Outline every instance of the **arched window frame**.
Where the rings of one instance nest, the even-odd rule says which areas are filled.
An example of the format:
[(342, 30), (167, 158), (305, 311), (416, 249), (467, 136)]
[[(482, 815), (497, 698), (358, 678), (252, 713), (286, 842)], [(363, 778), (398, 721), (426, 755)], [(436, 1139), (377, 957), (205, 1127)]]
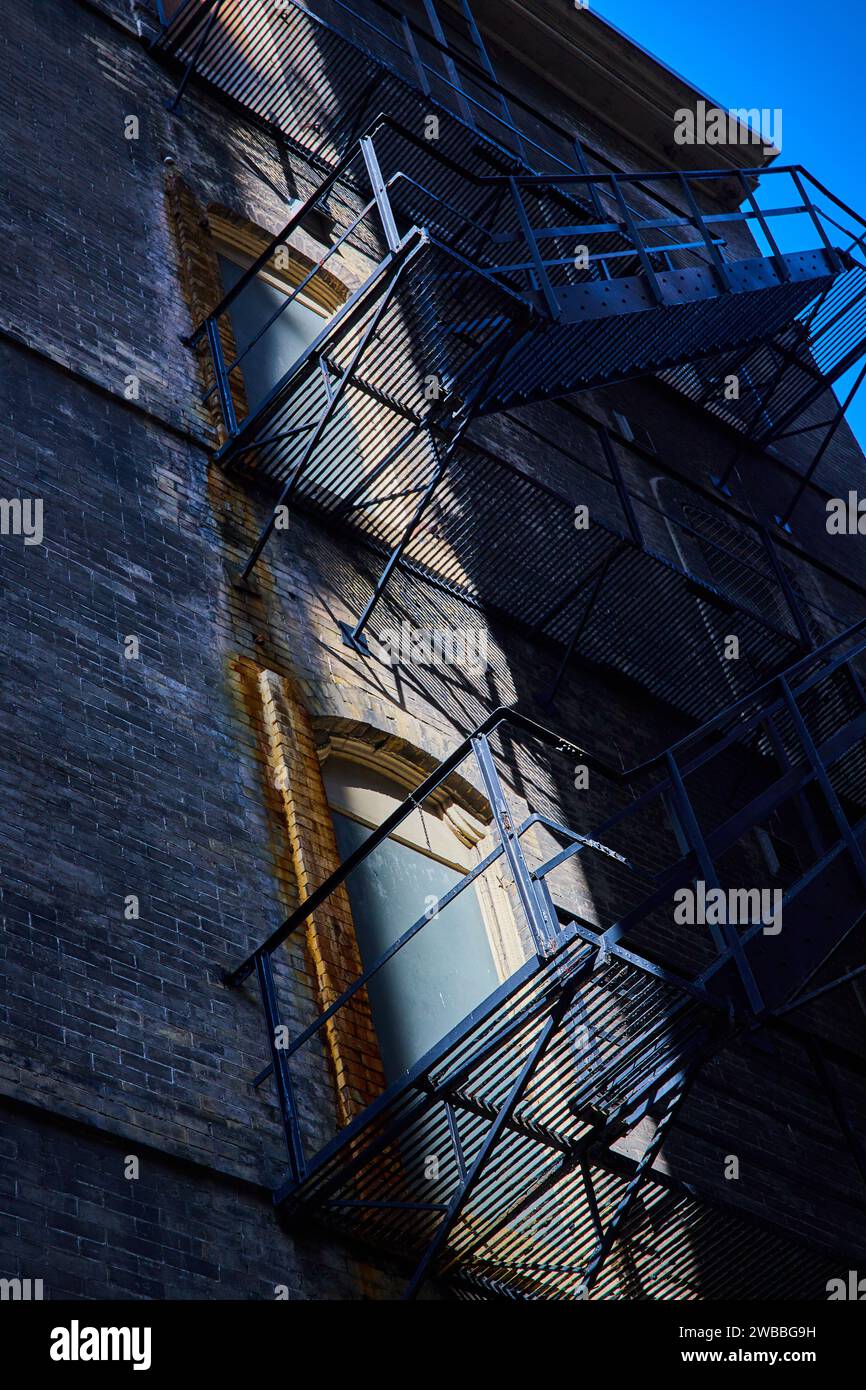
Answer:
[[(491, 811), (479, 794), (474, 793), (474, 805), (470, 808), (467, 798), (445, 783), (425, 803), (454, 838), (454, 857), (435, 853), (414, 840), (402, 841), (459, 871), (468, 873), (491, 852), (495, 844), (495, 830)], [(501, 857), (494, 866), (475, 881), (475, 890), (497, 974), (502, 983), (526, 961), (527, 949), (521, 939), (508, 890), (508, 869)], [(342, 762), (368, 768), (408, 794), (413, 791), (425, 774), (424, 768), (410, 759), (386, 750), (373, 748), (361, 738), (331, 735), (318, 752), (323, 771), (329, 759), (339, 758)], [(328, 800), (335, 810), (343, 810)], [(350, 811), (354, 819), (363, 819)]]

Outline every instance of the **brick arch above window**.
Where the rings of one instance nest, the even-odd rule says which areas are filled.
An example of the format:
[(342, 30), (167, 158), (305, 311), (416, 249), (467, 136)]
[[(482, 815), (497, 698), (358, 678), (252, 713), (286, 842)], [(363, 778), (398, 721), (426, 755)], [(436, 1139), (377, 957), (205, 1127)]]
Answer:
[[(331, 271), (323, 268), (316, 269), (317, 262), (292, 242), (285, 247), (285, 258), (276, 263), (272, 261), (264, 269), (289, 288), (297, 288), (313, 270), (317, 270), (305, 287), (304, 294), (318, 307), (329, 314), (335, 313), (345, 302), (351, 289)], [(274, 239), (270, 233), (224, 206), (212, 205), (207, 208), (207, 218), (211, 234), (216, 242), (228, 247), (253, 262), (264, 252)]]
[[(188, 311), (191, 330), (199, 327), (225, 297), (219, 262), (220, 247), (229, 247), (241, 258), (255, 261), (273, 240), (272, 234), (227, 206), (212, 204), (206, 207), (178, 169), (172, 165), (165, 170), (165, 193), (168, 227), (174, 245), (180, 288)], [(356, 288), (348, 271), (346, 284), (331, 271), (320, 269), (313, 275), (303, 294), (326, 317), (336, 311)], [(225, 441), (225, 431), (214, 390), (215, 380), (212, 360), (203, 340), (196, 348), (203, 394), (210, 393), (196, 408), (201, 420), (213, 431), (219, 444)], [(296, 288), (316, 265), (316, 260), (301, 247), (308, 240), (310, 253), (318, 247), (301, 231), (288, 246), (284, 269), (274, 268), (273, 277), (289, 290)], [(230, 363), (238, 355), (230, 315), (224, 314), (217, 326), (224, 359)], [(234, 372), (229, 386), (238, 420), (246, 417), (248, 405), (242, 373)]]
[[(322, 716), (313, 719), (320, 762), (334, 754), (368, 766), (388, 776), (409, 793), (438, 766), (438, 760), (404, 738), (361, 721), (350, 724), (345, 720)], [(429, 804), (447, 816), (456, 832), (470, 844), (476, 844), (487, 834), (493, 818), (488, 800), (465, 778), (455, 771), (428, 799)]]

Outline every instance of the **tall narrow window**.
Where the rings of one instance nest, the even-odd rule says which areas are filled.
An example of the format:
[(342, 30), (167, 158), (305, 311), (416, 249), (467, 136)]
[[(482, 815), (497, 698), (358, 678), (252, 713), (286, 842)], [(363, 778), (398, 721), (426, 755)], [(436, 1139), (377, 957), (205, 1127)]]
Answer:
[[(263, 271), (253, 278), (231, 305), (231, 318), (250, 411), (254, 412), (324, 328), (331, 314), (310, 294), (300, 293), (284, 308), (293, 286)], [(224, 245), (219, 248), (219, 263), (224, 289), (229, 292), (242, 277), (252, 260)]]
[[(502, 917), (494, 928), (483, 888), (475, 882), (421, 928), (417, 935), (388, 962), (369, 986), (370, 1003), (386, 1079), (392, 1082), (437, 1043), (495, 989), (507, 972), (495, 934)], [(415, 811), (401, 824), (398, 834), (384, 842), (349, 876), (348, 888), (357, 938), (365, 969), (470, 870), (476, 858), (440, 814)], [(327, 759), (323, 771), (340, 854), (344, 861), (406, 796), (406, 789), (370, 768), (338, 757)]]
[[(310, 263), (297, 256), (284, 275), (267, 268), (251, 279), (228, 307), (234, 340), (248, 415), (254, 416), (274, 396), (275, 434), (280, 438), (278, 463), (284, 478), (305, 454), (307, 444), (327, 409), (329, 418), (319, 445), (305, 462), (302, 490), (327, 507), (351, 503), (362, 488), (366, 469), (363, 442), (364, 398), (357, 386), (345, 390), (340, 399), (332, 403), (341, 381), (340, 371), (329, 358), (327, 338), (320, 353), (296, 375), (293, 370), (342, 305), (348, 293), (332, 274), (318, 272), (310, 277)], [(235, 241), (231, 233), (244, 234), (223, 220), (211, 218), (218, 236), (218, 259), (224, 290), (233, 289), (260, 252), (257, 246)]]

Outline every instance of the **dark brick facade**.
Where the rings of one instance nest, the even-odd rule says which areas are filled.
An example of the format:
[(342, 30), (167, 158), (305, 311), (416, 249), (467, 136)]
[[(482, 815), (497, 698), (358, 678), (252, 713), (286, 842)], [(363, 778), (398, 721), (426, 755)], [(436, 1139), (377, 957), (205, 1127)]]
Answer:
[[(122, 1), (26, 0), (3, 19), (5, 254), (0, 270), (0, 464), (3, 495), (44, 499), (44, 545), (3, 536), (0, 552), (4, 604), (0, 1040), (0, 1276), (44, 1278), (48, 1298), (275, 1298), (389, 1298), (400, 1287), (393, 1273), (329, 1237), (287, 1234), (276, 1221), (269, 1200), (285, 1162), (272, 1092), (249, 1084), (265, 1060), (265, 1035), (252, 987), (231, 993), (222, 978), (310, 888), (334, 850), (316, 839), (315, 786), (300, 818), (288, 816), (273, 776), (279, 745), (262, 704), (261, 673), (271, 673), (304, 709), (306, 742), (364, 730), (407, 745), (431, 765), (497, 703), (531, 707), (557, 669), (560, 652), (491, 618), (491, 666), (483, 680), (396, 679), (344, 645), (337, 622), (354, 618), (368, 579), (367, 560), (344, 538), (301, 518), (270, 548), (248, 592), (232, 581), (271, 503), (254, 482), (226, 476), (210, 459), (215, 434), (194, 355), (181, 340), (191, 329), (188, 250), (171, 210), (180, 180), (195, 209), (221, 209), (273, 235), (286, 217), (275, 189), (304, 186), (304, 163), (215, 97), (195, 89), (177, 117), (165, 110), (173, 82), (145, 49), (151, 6)], [(672, 1171), (721, 1192), (723, 1157), (734, 1150), (756, 1169), (742, 1203), (832, 1250), (866, 1235), (866, 1205), (825, 1096), (790, 1058), (748, 1055), (711, 1066), (666, 1154)], [(625, 677), (575, 662), (557, 702), (556, 723), (581, 743), (628, 767), (685, 733), (690, 718)], [(642, 422), (673, 469), (703, 484), (730, 459), (731, 434), (661, 383), (643, 379), (576, 402), (589, 418), (608, 420), (614, 407)], [(338, 1109), (350, 1114), (377, 1059), (344, 1037), (315, 1052), (299, 1083), (299, 1106), (312, 1138), (328, 1136)], [(286, 953), (280, 987), (292, 1022), (304, 1022), (337, 991), (356, 955), (340, 960), (324, 930)], [(478, 425), (476, 433), (532, 473), (569, 476), (524, 426), (581, 443), (579, 418), (549, 405)], [(857, 580), (855, 545), (827, 548), (818, 492), (807, 500), (789, 561), (799, 545), (838, 568), (843, 549)], [(850, 991), (814, 1018), (825, 1033), (862, 1050), (862, 1010)], [(539, 794), (573, 807), (568, 760), (539, 773)], [(607, 885), (574, 882), (580, 910), (605, 920)], [(786, 465), (766, 459), (750, 475), (756, 505), (771, 493)], [(829, 476), (848, 482), (863, 458), (845, 433)], [(435, 594), (426, 600), (475, 620), (476, 610)], [(839, 586), (839, 607), (858, 617), (858, 592)], [(322, 248), (301, 232), (295, 249), (316, 258)], [(364, 271), (360, 257), (344, 267), (347, 290)], [(138, 116), (140, 139), (124, 139), (124, 118)], [(140, 1177), (124, 1177), (125, 1156), (140, 1158)], [(613, 155), (633, 157), (599, 127)], [(138, 659), (126, 659), (127, 637), (138, 638)], [(138, 898), (138, 918), (124, 915), (129, 896)], [(770, 1147), (779, 1167), (761, 1168)]]

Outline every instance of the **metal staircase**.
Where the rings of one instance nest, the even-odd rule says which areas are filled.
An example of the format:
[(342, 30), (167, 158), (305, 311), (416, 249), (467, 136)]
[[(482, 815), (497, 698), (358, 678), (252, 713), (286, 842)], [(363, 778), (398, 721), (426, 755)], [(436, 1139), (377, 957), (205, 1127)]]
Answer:
[[(438, 7), (426, 0), (418, 22), (384, 0), (323, 0), (319, 14), (294, 0), (190, 0), (172, 9), (153, 51), (182, 76), (176, 105), (192, 79), (217, 88), (303, 157), (296, 171), (302, 200), (311, 189), (309, 168), (325, 178), (347, 155), (378, 112), (385, 111), (404, 137), (422, 139), (435, 115), (435, 146), (457, 174), (493, 180), (480, 204), (463, 185), (451, 208), (465, 215), (481, 207), (506, 221), (497, 230), (504, 246), (531, 223), (533, 258), (546, 262), (535, 288), (556, 320), (572, 311), (591, 317), (624, 310), (620, 297), (584, 282), (607, 277), (619, 255), (618, 279), (644, 272), (629, 288), (627, 312), (665, 302), (671, 307), (715, 298), (718, 288), (757, 292), (767, 314), (756, 337), (735, 329), (722, 305), (666, 317), (668, 335), (644, 320), (619, 352), (610, 333), (584, 334), (594, 349), (611, 349), (600, 366), (579, 352), (569, 368), (570, 389), (618, 378), (637, 357), (652, 363), (682, 390), (738, 426), (750, 430), (770, 394), (777, 396), (779, 419), (804, 406), (855, 362), (865, 346), (862, 311), (866, 289), (863, 220), (801, 169), (763, 171), (761, 190), (745, 171), (682, 176), (668, 172), (627, 176), (499, 82), (468, 4)], [(572, 232), (558, 239), (550, 229), (575, 221), (561, 212), (576, 200), (591, 208), (598, 228), (593, 251), (605, 244), (609, 255), (582, 278), (568, 274), (574, 255)], [(762, 196), (769, 182), (779, 185), (778, 209), (804, 213), (800, 245), (817, 251), (817, 259), (783, 256)], [(558, 357), (577, 350), (576, 336), (550, 332), (543, 375), (534, 383), (539, 396), (555, 392)], [(744, 218), (765, 251), (757, 260), (742, 242), (733, 254), (726, 249), (727, 232), (736, 233)], [(718, 399), (712, 382), (728, 372), (738, 372), (744, 385), (739, 403)], [(809, 316), (797, 312), (793, 282), (814, 278)], [(384, 150), (381, 164), (413, 174), (405, 147), (395, 163)], [(678, 250), (685, 217), (698, 252)], [(704, 356), (712, 363), (707, 373), (694, 372), (690, 363)], [(647, 264), (640, 242), (658, 252)], [(523, 391), (527, 383), (515, 369), (515, 390)], [(430, 206), (419, 224), (433, 226)], [(670, 332), (676, 335), (680, 352), (671, 352)], [(830, 276), (820, 284), (823, 260)]]
[[(699, 211), (696, 192), (706, 197), (724, 174), (575, 175), (552, 182), (533, 175), (478, 174), (456, 165), (433, 145), (404, 131), (383, 115), (292, 216), (257, 263), (197, 330), (194, 343), (206, 340), (212, 352), (229, 439), (222, 456), (266, 448), (281, 425), (304, 419), (304, 382), (330, 364), (388, 403), (395, 378), (411, 398), (389, 402), (397, 409), (412, 409), (411, 393), (435, 375), (444, 396), (482, 414), (643, 374), (780, 334), (843, 273), (846, 263), (829, 239), (806, 252), (733, 259), (723, 253), (712, 224), (806, 217), (824, 227), (801, 179), (801, 198), (792, 206), (724, 214)], [(257, 338), (228, 364), (221, 357), (219, 327), (247, 285), (313, 212), (324, 213), (335, 228), (333, 243), (310, 274), (340, 266), (340, 253), (349, 246), (372, 258), (368, 279), (249, 419), (239, 423), (228, 397)], [(632, 184), (676, 182), (687, 210), (658, 217), (630, 212), (623, 193)], [(375, 317), (375, 349), (352, 356), (371, 318)], [(296, 286), (278, 313), (288, 312), (302, 291)], [(415, 404), (415, 419), (438, 413)]]
[[(842, 271), (843, 260), (829, 242), (808, 253), (733, 261), (723, 255), (693, 191), (721, 177), (713, 174), (677, 177), (688, 212), (655, 217), (630, 212), (623, 193), (633, 176), (575, 176), (553, 184), (544, 178), (475, 174), (382, 116), (311, 195), (193, 336), (190, 343), (207, 354), (211, 391), (219, 401), (225, 436), (220, 461), (278, 483), (275, 507), (241, 573), (248, 580), (276, 524), (277, 508), (298, 501), (370, 527), (389, 558), (352, 636), (357, 640), (394, 570), (409, 552), (459, 460), (472, 419), (526, 401), (573, 393), (584, 386), (650, 370), (789, 327), (796, 314)], [(370, 273), (287, 373), (240, 419), (245, 361), (319, 273), (327, 272), (349, 248), (369, 261)], [(323, 213), (334, 228), (331, 246), (241, 349), (227, 352), (234, 305), (313, 212)], [(804, 215), (822, 225), (804, 190), (802, 203), (760, 213), (760, 220)], [(756, 214), (751, 210), (724, 216), (745, 226)]]
[[(539, 536), (572, 531), (563, 507), (478, 448), (469, 431), (476, 417), (655, 372), (744, 432), (771, 418), (788, 424), (798, 399), (808, 405), (861, 350), (866, 289), (862, 221), (799, 167), (765, 170), (760, 181), (742, 172), (620, 172), (499, 84), (467, 4), (439, 9), (427, 0), (421, 24), (380, 0), (359, 7), (336, 0), (319, 15), (290, 0), (276, 7), (256, 0), (188, 0), (173, 11), (153, 51), (182, 77), (175, 107), (190, 83), (203, 83), (240, 105), (290, 151), (298, 201), (287, 225), (193, 335), (224, 425), (220, 461), (273, 487), (275, 504), (241, 573), (248, 580), (274, 528), (279, 505), (298, 504), (367, 540), (384, 561), (349, 635), (358, 644), (395, 574), (413, 568), (450, 590), (549, 632), (566, 646), (630, 669), (648, 687), (700, 718), (752, 682), (719, 678), (714, 652), (700, 691), (668, 665), (625, 653), (617, 615), (594, 637), (599, 594), (627, 612), (656, 593), (660, 612), (670, 601), (671, 578), (659, 569), (650, 579), (628, 550), (635, 543), (650, 552), (631, 503), (624, 503), (625, 537), (599, 526), (546, 582), (553, 601), (540, 607), (488, 580), (496, 555), (473, 534), (472, 511), (489, 514), (482, 478), (526, 503), (529, 487), (538, 527), (513, 528), (505, 549), (534, 583)], [(785, 602), (753, 603), (707, 591), (704, 561), (687, 570), (709, 602), (700, 649), (728, 613), (749, 650), (752, 680), (784, 666), (813, 640), (780, 563), (768, 557)], [(316, 279), (363, 265), (363, 281), (284, 376), (252, 403), (244, 387), (247, 365)], [(328, 226), (332, 242), (253, 338), (236, 347), (231, 322), (253, 277), (271, 270), (296, 228)], [(740, 372), (742, 401), (719, 403), (720, 381)], [(651, 641), (667, 651), (663, 626), (653, 625)]]
[[(850, 1210), (851, 1250), (806, 1244), (764, 1215), (653, 1165), (689, 1108), (689, 1095), (737, 1049), (738, 1076), (762, 1076), (776, 1065), (784, 1077), (815, 1067), (812, 1085), (825, 1100), (831, 1070), (844, 1068), (846, 1096), (859, 1108), (866, 1102), (866, 1059), (791, 1023), (791, 1012), (808, 1005), (816, 979), (825, 991), (846, 983), (835, 954), (859, 927), (866, 908), (866, 623), (860, 623), (642, 766), (622, 772), (514, 711), (496, 710), (228, 979), (236, 987), (255, 971), (261, 985), (272, 1060), (256, 1081), (274, 1076), (291, 1164), (275, 1198), (286, 1220), (321, 1220), (416, 1264), (409, 1296), (432, 1274), (461, 1297), (822, 1297), (829, 1269), (854, 1267), (866, 1244), (864, 1211)], [(525, 950), (523, 962), (439, 1042), (323, 1145), (309, 1138), (302, 1120), (311, 1071), (327, 1063), (322, 1040), (441, 913), (493, 873), (506, 875)], [(282, 945), (351, 882), (351, 876), (418, 808), (435, 816), (436, 796), (462, 778), (483, 791), (490, 809), (493, 848), (433, 908), (395, 930), (395, 941), (328, 1008), (276, 1047), (294, 995)], [(723, 914), (721, 921), (676, 925), (678, 890), (779, 890), (782, 916)], [(771, 829), (792, 847), (787, 863), (771, 871), (760, 857), (758, 832)], [(836, 1094), (832, 1106), (864, 1181), (866, 1160)], [(594, 793), (569, 791), (575, 763), (588, 767)]]
[[(386, 561), (349, 639), (359, 644), (396, 570), (421, 574), (434, 590), (496, 610), (566, 648), (612, 664), (704, 723), (691, 735), (640, 767), (621, 772), (514, 711), (496, 710), (228, 979), (234, 987), (257, 975), (271, 1056), (255, 1084), (272, 1079), (290, 1163), (275, 1198), (285, 1221), (323, 1221), (408, 1263), (412, 1297), (431, 1275), (459, 1298), (822, 1298), (827, 1278), (866, 1259), (866, 1204), (831, 1186), (827, 1195), (848, 1205), (850, 1249), (802, 1239), (784, 1215), (805, 1202), (795, 1175), (763, 1153), (776, 1195), (773, 1219), (748, 1202), (657, 1162), (684, 1135), (704, 1142), (696, 1100), (711, 1083), (724, 1095), (726, 1059), (736, 1052), (736, 1084), (759, 1077), (762, 1097), (795, 1075), (832, 1147), (843, 1133), (852, 1167), (866, 1181), (866, 1160), (832, 1078), (844, 1071), (846, 1101), (866, 1115), (866, 1060), (790, 1020), (820, 992), (843, 988), (852, 973), (835, 963), (860, 933), (866, 890), (866, 622), (816, 648), (815, 616), (762, 527), (724, 546), (666, 515), (673, 542), (626, 491), (608, 435), (599, 437), (624, 518), (623, 532), (602, 522), (575, 543), (571, 499), (491, 454), (467, 433), (477, 417), (654, 372), (747, 433), (760, 413), (788, 427), (863, 350), (864, 223), (797, 166), (747, 173), (618, 171), (499, 85), (468, 5), (448, 8), (449, 24), (424, 0), (425, 27), (380, 0), (360, 8), (335, 0), (319, 16), (292, 0), (188, 0), (169, 14), (154, 53), (181, 77), (175, 109), (192, 81), (219, 92), (283, 143), (298, 189), (291, 219), (194, 334), (222, 420), (221, 463), (264, 480), (279, 505), (296, 502), (367, 541)], [(341, 1019), (351, 1035), (355, 1012), (435, 921), (494, 879), (490, 902), (513, 921), (522, 952), (491, 993), (375, 1097), (323, 1136), (320, 1120)], [(491, 831), (478, 865), (414, 921), (396, 924), (393, 944), (317, 1016), (298, 1019), (296, 981), (283, 949), (419, 809), (432, 815), (457, 778), (485, 796)], [(286, 373), (251, 404), (244, 378), (250, 355), (316, 278), (350, 262), (358, 286)], [(331, 243), (251, 341), (236, 345), (232, 318), (247, 286), (312, 219)], [(782, 930), (753, 918), (678, 925), (674, 909), (681, 889), (782, 895)], [(733, 626), (750, 652), (749, 669), (721, 671), (715, 639)], [(719, 373), (740, 372), (749, 389), (740, 408), (717, 402)], [(276, 505), (242, 571), (248, 579), (275, 526)], [(593, 793), (574, 791), (574, 764), (589, 768)], [(743, 696), (754, 678), (788, 668)]]

